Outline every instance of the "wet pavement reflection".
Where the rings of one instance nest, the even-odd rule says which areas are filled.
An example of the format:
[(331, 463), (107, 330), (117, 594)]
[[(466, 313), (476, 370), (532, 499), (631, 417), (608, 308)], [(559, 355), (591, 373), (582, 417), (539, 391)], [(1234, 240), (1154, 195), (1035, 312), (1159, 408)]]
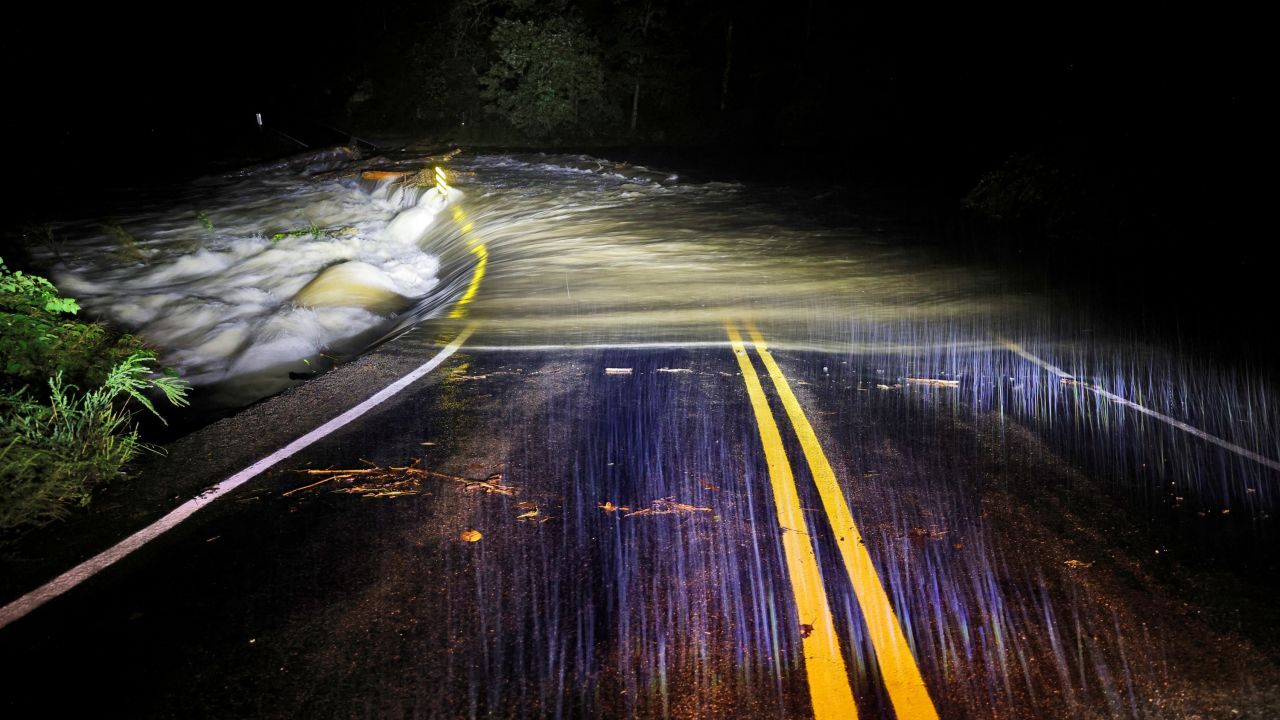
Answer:
[[(72, 676), (103, 713), (147, 717), (837, 717), (890, 718), (1268, 717), (1280, 713), (1274, 525), (1280, 439), (1272, 386), (1250, 370), (1134, 340), (1079, 306), (1012, 290), (998, 271), (957, 266), (904, 244), (874, 218), (820, 213), (802, 191), (683, 181), (671, 174), (578, 156), (459, 156), (448, 165), (458, 197), (442, 208), (424, 247), (445, 247), (459, 267), (447, 308), (377, 350), (427, 359), (464, 326), (475, 332), (441, 368), (357, 422), (314, 444), (101, 576), (0, 632), (7, 659), (2, 693), (12, 710), (55, 709), (73, 700), (23, 694), (56, 673)], [(259, 408), (287, 424), (288, 393)], [(236, 439), (235, 419), (202, 432)]]

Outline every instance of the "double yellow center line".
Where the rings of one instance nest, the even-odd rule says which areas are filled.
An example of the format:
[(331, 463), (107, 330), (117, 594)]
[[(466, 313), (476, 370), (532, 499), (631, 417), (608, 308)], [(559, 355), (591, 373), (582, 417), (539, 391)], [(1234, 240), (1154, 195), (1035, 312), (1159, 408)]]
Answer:
[[(725, 326), (748, 391), (761, 437), (782, 536), (783, 547), (802, 632), (802, 645), (816, 720), (857, 718), (856, 707), (818, 564), (780, 432), (739, 330), (731, 324)], [(912, 653), (833, 472), (814, 431), (759, 331), (749, 326), (752, 342), (774, 385), (802, 449), (836, 539), (840, 554), (863, 615), (884, 682), (898, 720), (935, 720), (938, 716)]]

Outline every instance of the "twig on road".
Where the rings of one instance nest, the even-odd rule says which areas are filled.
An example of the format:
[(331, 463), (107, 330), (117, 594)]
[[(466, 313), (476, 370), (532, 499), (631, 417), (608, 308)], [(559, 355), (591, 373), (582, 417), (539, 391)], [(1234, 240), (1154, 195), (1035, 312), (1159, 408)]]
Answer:
[(510, 496), (519, 493), (518, 488), (505, 484), (501, 473), (495, 473), (482, 480), (444, 473), (419, 467), (420, 460), (415, 459), (410, 465), (379, 467), (368, 461), (362, 461), (374, 467), (353, 469), (296, 469), (292, 471), (308, 475), (327, 475), (328, 477), (283, 493), (285, 497), (337, 480), (354, 480), (359, 476), (364, 482), (358, 485), (335, 489), (334, 492), (357, 494), (367, 497), (394, 497), (421, 493), (423, 478), (433, 478), (462, 484), (465, 491), (480, 491)]

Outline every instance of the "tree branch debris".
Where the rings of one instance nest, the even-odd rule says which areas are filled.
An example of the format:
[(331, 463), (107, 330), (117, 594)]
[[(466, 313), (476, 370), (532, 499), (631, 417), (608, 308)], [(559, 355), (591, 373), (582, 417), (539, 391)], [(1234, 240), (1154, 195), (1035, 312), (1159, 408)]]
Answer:
[(610, 500), (597, 506), (606, 513), (621, 512), (626, 517), (679, 514), (690, 514), (696, 512), (710, 512), (712, 508), (696, 506), (678, 502), (672, 496), (652, 501), (649, 507), (633, 511), (627, 506), (616, 506)]
[(351, 469), (296, 469), (291, 471), (307, 475), (327, 475), (322, 479), (281, 494), (286, 497), (329, 483), (337, 483), (345, 486), (336, 488), (332, 492), (360, 495), (364, 497), (384, 498), (420, 494), (423, 489), (423, 481), (427, 478), (461, 483), (465, 492), (477, 491), (512, 496), (519, 492), (518, 488), (504, 483), (502, 473), (495, 473), (481, 480), (429, 470), (419, 466), (420, 460), (415, 460), (407, 466), (394, 466)]
[(959, 379), (944, 379), (917, 377), (906, 377), (905, 382), (909, 385), (917, 385), (939, 387), (958, 388), (960, 384)]

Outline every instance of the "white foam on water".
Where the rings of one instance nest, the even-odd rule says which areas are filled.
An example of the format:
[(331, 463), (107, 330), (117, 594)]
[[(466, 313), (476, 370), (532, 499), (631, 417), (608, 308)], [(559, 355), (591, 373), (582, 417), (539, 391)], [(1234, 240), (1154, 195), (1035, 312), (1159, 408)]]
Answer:
[[(438, 283), (439, 262), (432, 252), (429, 235), (439, 213), (462, 196), (456, 189), (447, 193), (395, 190), (383, 182), (369, 193), (355, 180), (329, 181), (275, 175), (248, 178), (189, 204), (145, 211), (118, 220), (134, 240), (127, 244), (100, 227), (72, 228), (64, 262), (53, 275), (64, 294), (78, 298), (83, 306), (162, 349), (164, 360), (195, 385), (254, 385), (244, 376), (267, 372), (267, 395), (288, 385), (290, 372), (310, 372), (319, 353), (359, 350), (355, 338), (366, 338), (391, 321), (397, 313), (429, 294)], [(214, 226), (209, 230), (197, 217), (202, 212)], [(251, 400), (242, 394), (231, 402)]]

